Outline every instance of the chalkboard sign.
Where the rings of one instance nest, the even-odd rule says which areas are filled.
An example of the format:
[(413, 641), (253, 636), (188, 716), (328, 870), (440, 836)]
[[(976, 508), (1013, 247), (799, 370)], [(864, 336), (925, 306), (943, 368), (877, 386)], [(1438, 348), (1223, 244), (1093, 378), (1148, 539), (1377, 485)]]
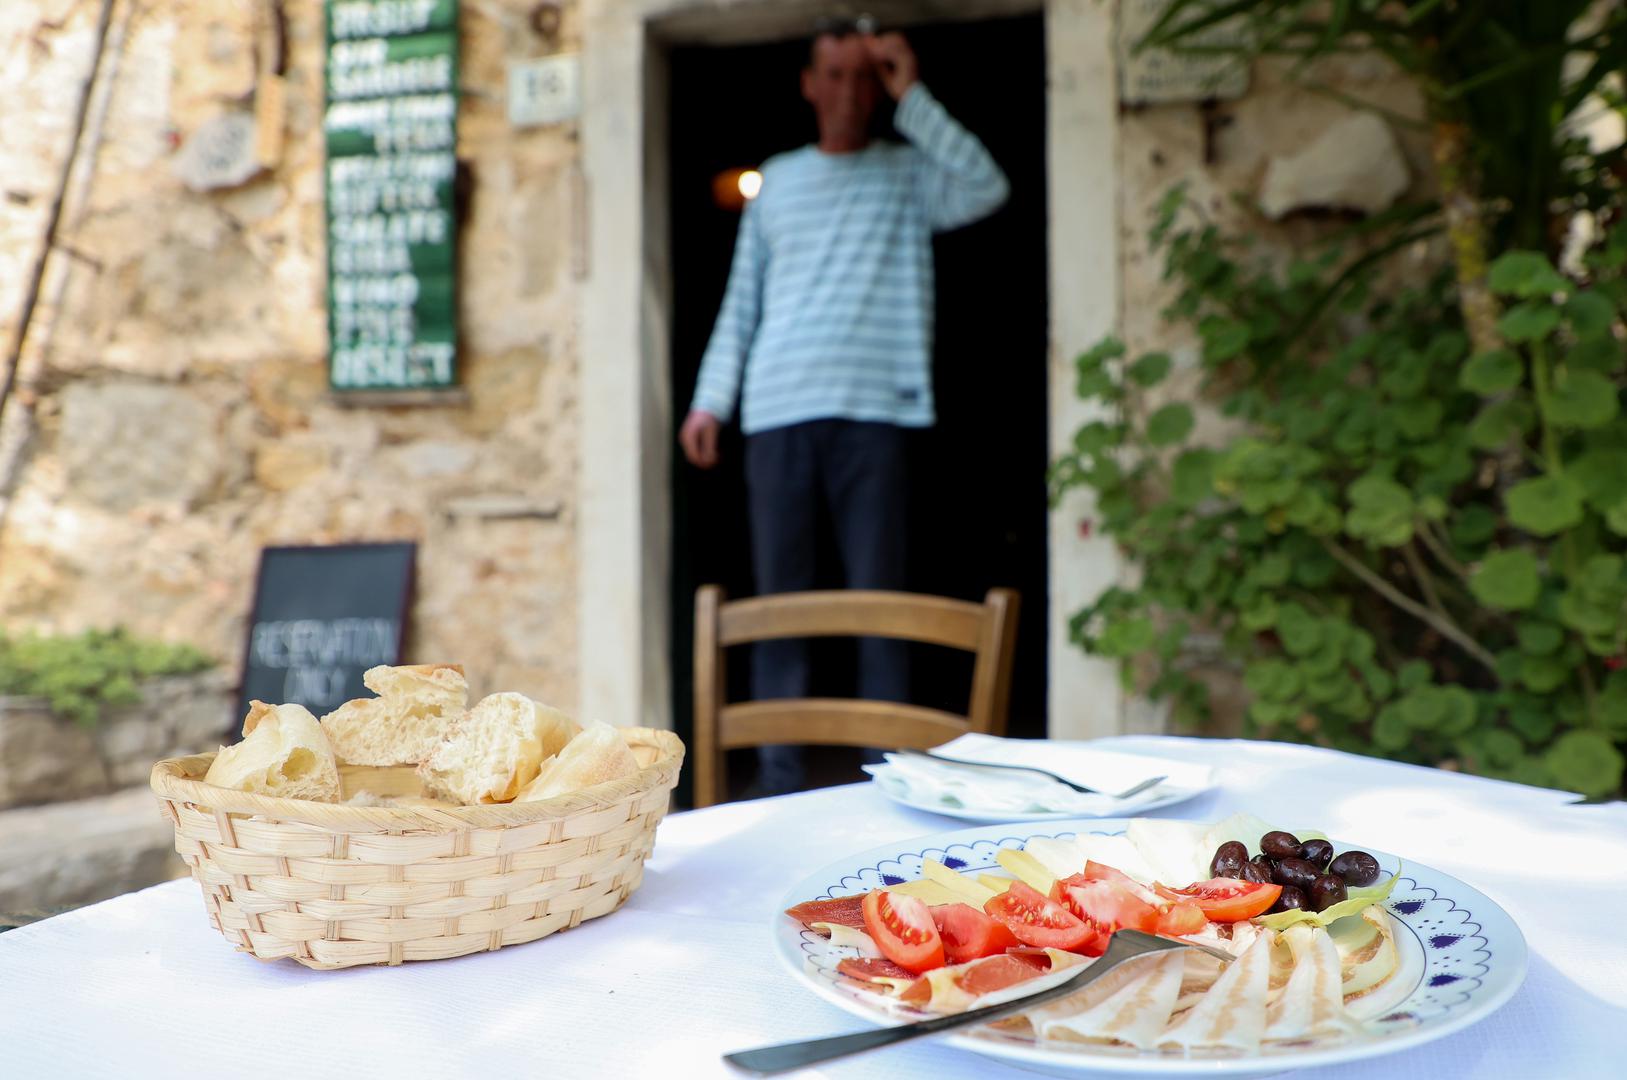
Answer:
[(303, 704), (319, 717), (350, 698), (372, 696), (361, 681), (364, 672), (375, 665), (399, 663), (413, 586), (415, 545), (407, 543), (263, 548), (247, 638), (239, 715), (246, 713), (249, 700)]
[(458, 57), (458, 0), (329, 0), (326, 28), (326, 172), (329, 288), (330, 384), (335, 390), (388, 390), (450, 387), (456, 383), (457, 321), (455, 184)]

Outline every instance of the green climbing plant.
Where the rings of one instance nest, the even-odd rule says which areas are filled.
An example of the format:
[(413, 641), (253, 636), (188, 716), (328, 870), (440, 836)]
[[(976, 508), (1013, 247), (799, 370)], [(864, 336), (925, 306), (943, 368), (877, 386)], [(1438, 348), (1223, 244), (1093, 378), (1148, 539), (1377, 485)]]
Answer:
[(1242, 674), (1250, 732), (1604, 796), (1621, 791), (1627, 730), (1627, 424), (1621, 409), (1627, 293), (1627, 223), (1616, 221), (1566, 276), (1540, 251), (1510, 250), (1490, 262), (1486, 279), (1500, 306), (1497, 348), (1472, 350), (1451, 266), (1402, 287), (1386, 287), (1376, 263), (1350, 260), (1336, 247), (1280, 266), (1243, 238), (1224, 235), (1176, 190), (1164, 202), (1151, 236), (1180, 292), (1165, 316), (1196, 329), (1203, 398), (1230, 422), (1196, 442), (1194, 405), (1158, 393), (1174, 364), (1162, 351), (1133, 357), (1109, 338), (1077, 359), (1077, 394), (1100, 407), (1051, 471), (1054, 496), (1083, 484), (1096, 492), (1096, 526), (1116, 539), (1140, 569), (1139, 583), (1111, 589), (1072, 619), (1072, 637), (1090, 653), (1124, 660), (1127, 678), (1189, 720), (1209, 711), (1209, 686), (1195, 674), (1194, 631), (1217, 634), (1221, 654)]
[(130, 704), (139, 700), (138, 682), (147, 677), (193, 673), (212, 667), (215, 661), (191, 645), (165, 643), (137, 638), (120, 628), (109, 630), (92, 630), (76, 636), (47, 636), (28, 634), (13, 637), (0, 633), (0, 695), (46, 698), (55, 712), (88, 727), (99, 721), (102, 707)]

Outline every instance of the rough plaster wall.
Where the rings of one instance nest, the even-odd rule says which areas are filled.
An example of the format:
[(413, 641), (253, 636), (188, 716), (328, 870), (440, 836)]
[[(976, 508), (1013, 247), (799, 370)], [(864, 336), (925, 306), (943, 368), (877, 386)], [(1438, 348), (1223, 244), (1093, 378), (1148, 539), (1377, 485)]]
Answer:
[[(61, 242), (80, 257), (55, 257), (43, 296), (66, 274), (60, 311), (42, 305), (29, 340), (38, 381), (37, 426), (0, 531), (0, 627), (68, 630), (121, 623), (147, 635), (193, 642), (236, 666), (261, 545), (410, 538), (421, 545), (410, 659), (463, 661), (477, 690), (514, 689), (568, 705), (576, 700), (574, 481), (577, 464), (575, 285), (570, 254), (577, 148), (573, 125), (513, 130), (504, 115), (504, 62), (547, 51), (525, 23), (527, 0), (464, 0), (460, 150), (476, 181), (462, 240), (463, 405), (346, 409), (326, 393), (321, 0), (286, 0), (290, 48), (284, 156), (272, 173), (231, 192), (190, 193), (170, 171), (175, 148), (199, 123), (253, 91), (254, 3), (199, 0), (140, 3), (130, 22), (87, 202), (67, 211)], [(6, 136), (0, 144), (0, 333), (9, 336), (62, 155), (97, 13), (95, 0), (7, 3), (0, 14), (0, 80), (8, 89)], [(576, 6), (568, 4), (561, 48), (576, 48)]]

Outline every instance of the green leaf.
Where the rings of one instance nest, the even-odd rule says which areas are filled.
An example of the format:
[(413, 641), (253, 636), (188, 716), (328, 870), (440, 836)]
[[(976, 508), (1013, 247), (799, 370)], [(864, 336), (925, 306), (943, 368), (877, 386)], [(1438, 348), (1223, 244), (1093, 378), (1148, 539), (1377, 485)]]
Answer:
[(1608, 375), (1621, 368), (1624, 357), (1624, 346), (1611, 336), (1581, 340), (1564, 354), (1566, 366), (1574, 370), (1588, 369)]
[(1397, 670), (1396, 674), (1398, 687), (1404, 691), (1410, 691), (1428, 684), (1433, 674), (1430, 666), (1427, 662), (1420, 660), (1411, 660), (1402, 664)]
[(1397, 705), (1391, 704), (1381, 709), (1373, 724), (1372, 737), (1375, 744), (1382, 749), (1393, 752), (1401, 750), (1410, 745), (1413, 737), (1412, 731), (1402, 717)]
[(1167, 353), (1157, 352), (1143, 355), (1126, 368), (1126, 375), (1133, 381), (1143, 387), (1151, 387), (1163, 380), (1170, 370), (1172, 361)]
[(1605, 515), (1605, 524), (1610, 531), (1621, 536), (1627, 536), (1627, 498), (1610, 508)]
[(1446, 703), (1436, 692), (1436, 687), (1420, 687), (1409, 692), (1398, 701), (1396, 707), (1401, 718), (1410, 728), (1428, 731), (1440, 726), (1446, 714)]
[(1504, 338), (1513, 343), (1526, 343), (1544, 339), (1556, 329), (1560, 322), (1560, 311), (1545, 301), (1526, 301), (1508, 310), (1498, 321), (1497, 328)]
[(1508, 549), (1494, 552), (1483, 560), (1470, 578), (1470, 588), (1476, 599), (1487, 606), (1508, 610), (1522, 610), (1532, 606), (1537, 602), (1540, 586), (1540, 573), (1536, 559), (1529, 551), (1522, 549)]
[(1410, 491), (1386, 476), (1368, 474), (1353, 482), (1346, 492), (1352, 507), (1345, 519), (1345, 529), (1348, 534), (1381, 546), (1398, 546), (1411, 538), (1413, 530), (1414, 504)]
[(1627, 739), (1627, 669), (1613, 671), (1607, 678), (1596, 701), (1595, 710), (1601, 728), (1616, 740)]
[(1487, 762), (1496, 767), (1505, 768), (1511, 766), (1524, 756), (1524, 746), (1520, 738), (1512, 732), (1500, 729), (1493, 729), (1483, 733), (1479, 738), (1480, 752)]
[(1173, 403), (1161, 407), (1148, 418), (1146, 429), (1146, 437), (1153, 446), (1168, 446), (1184, 440), (1193, 429), (1194, 419), (1191, 407), (1183, 403)]
[(1194, 448), (1182, 452), (1175, 460), (1172, 467), (1171, 494), (1174, 500), (1183, 507), (1194, 506), (1214, 494), (1213, 477), (1216, 455), (1214, 451), (1204, 448)]
[(1563, 630), (1553, 623), (1532, 619), (1520, 620), (1516, 632), (1520, 647), (1523, 652), (1534, 655), (1550, 655), (1558, 649), (1563, 639)]
[(1211, 318), (1203, 320), (1199, 328), (1203, 341), (1203, 356), (1206, 363), (1219, 363), (1237, 356), (1248, 344), (1250, 333), (1248, 325), (1239, 321)]
[(1098, 420), (1084, 424), (1076, 431), (1074, 439), (1075, 448), (1082, 454), (1098, 454), (1117, 445), (1122, 434), (1116, 425), (1111, 425)]
[(1081, 376), (1103, 370), (1108, 361), (1122, 357), (1126, 351), (1125, 343), (1113, 336), (1107, 336), (1090, 349), (1080, 354), (1075, 361), (1077, 371)]
[(1520, 384), (1524, 376), (1524, 364), (1518, 354), (1508, 349), (1498, 349), (1474, 355), (1460, 371), (1459, 386), (1484, 397), (1512, 389)]
[(1565, 464), (1566, 474), (1580, 485), (1589, 504), (1603, 513), (1627, 498), (1627, 453), (1593, 448)]
[(1522, 658), (1520, 674), (1521, 680), (1527, 688), (1538, 694), (1547, 694), (1563, 685), (1570, 677), (1570, 668), (1560, 657), (1527, 655)]
[(1580, 524), (1583, 514), (1582, 493), (1578, 485), (1564, 477), (1542, 476), (1523, 481), (1508, 489), (1503, 497), (1509, 518), (1514, 525), (1536, 536), (1551, 536)]
[(1303, 677), (1297, 668), (1281, 659), (1272, 658), (1248, 664), (1244, 673), (1244, 682), (1247, 689), (1259, 698), (1281, 702), (1291, 701), (1299, 696), (1303, 689)]
[(1460, 508), (1456, 519), (1451, 525), (1449, 530), (1451, 539), (1457, 544), (1467, 546), (1476, 546), (1490, 540), (1495, 534), (1498, 523), (1498, 518), (1495, 512), (1481, 503), (1470, 503)]
[(1522, 435), (1531, 428), (1535, 420), (1535, 411), (1528, 402), (1515, 398), (1488, 404), (1470, 424), (1468, 431), (1469, 441), (1477, 449), (1491, 451), (1500, 449), (1512, 439)]
[(1512, 250), (1501, 255), (1489, 266), (1487, 277), (1488, 286), (1495, 292), (1524, 299), (1549, 296), (1553, 293), (1567, 291), (1571, 285), (1552, 265), (1544, 255), (1536, 251)]
[(1586, 730), (1573, 730), (1560, 736), (1544, 755), (1544, 763), (1557, 782), (1566, 788), (1588, 796), (1604, 796), (1615, 792), (1620, 787), (1625, 761), (1619, 749), (1601, 732)]
[(1510, 709), (1508, 718), (1510, 725), (1532, 744), (1540, 744), (1551, 738), (1555, 727), (1555, 721), (1552, 709), (1548, 706), (1547, 702), (1534, 699), (1525, 699)]
[(1566, 371), (1558, 372), (1547, 402), (1547, 416), (1554, 423), (1562, 426), (1583, 429), (1598, 428), (1610, 422), (1617, 415), (1619, 407), (1616, 388), (1608, 378), (1597, 372), (1588, 370)]
[(1393, 405), (1389, 412), (1397, 428), (1409, 439), (1418, 440), (1437, 434), (1443, 411), (1442, 402), (1433, 398), (1420, 398)]
[(1282, 606), (1279, 611), (1276, 629), (1286, 651), (1295, 656), (1306, 656), (1320, 649), (1325, 639), (1325, 629), (1321, 620), (1310, 614), (1300, 604), (1290, 603)]
[(1564, 307), (1565, 316), (1577, 338), (1583, 340), (1607, 337), (1611, 332), (1615, 316), (1615, 308), (1607, 298), (1595, 292), (1583, 290), (1570, 297)]

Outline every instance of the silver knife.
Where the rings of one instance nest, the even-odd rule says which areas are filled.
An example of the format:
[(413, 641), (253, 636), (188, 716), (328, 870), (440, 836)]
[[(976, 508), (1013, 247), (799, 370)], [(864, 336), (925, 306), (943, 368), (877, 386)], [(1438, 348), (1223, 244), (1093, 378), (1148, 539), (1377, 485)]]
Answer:
[(1193, 947), (1228, 962), (1235, 958), (1229, 953), (1196, 943), (1160, 937), (1127, 928), (1114, 933), (1105, 954), (1067, 980), (1018, 999), (965, 1012), (849, 1034), (768, 1046), (724, 1055), (723, 1060), (735, 1068), (755, 1076), (770, 1076), (962, 1027), (985, 1023), (1022, 1012), (1044, 1003), (1069, 996), (1126, 961), (1148, 953)]

